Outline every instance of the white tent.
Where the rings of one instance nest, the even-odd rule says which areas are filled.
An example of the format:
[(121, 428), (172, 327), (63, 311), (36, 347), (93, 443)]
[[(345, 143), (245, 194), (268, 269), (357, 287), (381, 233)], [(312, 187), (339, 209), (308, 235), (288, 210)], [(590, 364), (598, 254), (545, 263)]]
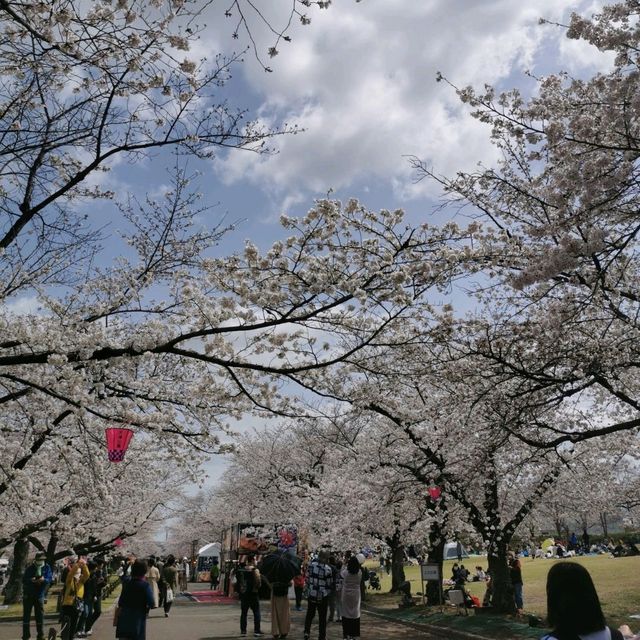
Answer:
[(198, 550), (197, 569), (197, 573), (196, 582), (208, 582), (210, 578), (210, 571), (212, 564), (219, 564), (220, 561), (221, 543), (209, 543)]
[(221, 543), (210, 543), (199, 549), (198, 553), (198, 557), (220, 557)]
[[(457, 542), (449, 542), (445, 544), (443, 555), (444, 560), (458, 560)], [(461, 545), (462, 549), (461, 558), (470, 558), (464, 547), (464, 545)]]

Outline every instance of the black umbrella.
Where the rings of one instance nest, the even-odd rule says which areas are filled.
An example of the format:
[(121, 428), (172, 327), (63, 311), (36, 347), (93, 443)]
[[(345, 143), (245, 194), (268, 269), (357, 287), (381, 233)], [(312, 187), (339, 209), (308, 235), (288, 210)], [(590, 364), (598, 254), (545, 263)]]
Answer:
[(288, 582), (295, 576), (300, 574), (301, 559), (287, 551), (279, 550), (268, 554), (263, 557), (260, 569), (262, 573), (272, 582)]

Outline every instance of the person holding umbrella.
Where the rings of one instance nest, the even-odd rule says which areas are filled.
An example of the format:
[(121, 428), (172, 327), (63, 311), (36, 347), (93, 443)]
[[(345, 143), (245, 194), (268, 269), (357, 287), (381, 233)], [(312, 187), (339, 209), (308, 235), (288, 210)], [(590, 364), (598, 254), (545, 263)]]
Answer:
[(269, 582), (271, 589), (271, 629), (274, 640), (282, 639), (286, 638), (290, 630), (291, 623), (290, 618), (290, 607), (288, 593), (291, 582)]
[(262, 575), (267, 579), (271, 587), (271, 614), (272, 634), (274, 639), (281, 639), (286, 638), (290, 630), (290, 613), (288, 593), (292, 579), (300, 573), (300, 559), (289, 551), (279, 550), (264, 557), (261, 566)]

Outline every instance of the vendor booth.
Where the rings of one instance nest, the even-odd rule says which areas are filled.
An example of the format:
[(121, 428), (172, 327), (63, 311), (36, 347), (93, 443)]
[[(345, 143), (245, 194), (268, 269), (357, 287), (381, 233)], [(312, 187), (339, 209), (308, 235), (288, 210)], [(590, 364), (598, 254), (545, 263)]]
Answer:
[(212, 565), (221, 563), (220, 562), (221, 543), (210, 543), (198, 550), (196, 570), (196, 582), (210, 582), (210, 570)]

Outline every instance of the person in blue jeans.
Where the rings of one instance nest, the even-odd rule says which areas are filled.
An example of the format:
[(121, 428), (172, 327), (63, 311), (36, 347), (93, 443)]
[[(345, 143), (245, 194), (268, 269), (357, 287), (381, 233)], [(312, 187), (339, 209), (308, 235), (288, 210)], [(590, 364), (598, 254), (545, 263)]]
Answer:
[(516, 609), (519, 616), (523, 611), (523, 584), (521, 564), (519, 559), (513, 551), (509, 551), (508, 557), (511, 583), (513, 588)]
[(52, 571), (45, 561), (46, 556), (44, 552), (37, 552), (33, 561), (26, 569), (23, 578), (23, 623), (22, 640), (29, 640), (30, 636), (30, 627), (31, 613), (33, 609), (36, 624), (37, 636), (37, 640), (44, 640), (44, 601), (47, 590), (52, 580)]

